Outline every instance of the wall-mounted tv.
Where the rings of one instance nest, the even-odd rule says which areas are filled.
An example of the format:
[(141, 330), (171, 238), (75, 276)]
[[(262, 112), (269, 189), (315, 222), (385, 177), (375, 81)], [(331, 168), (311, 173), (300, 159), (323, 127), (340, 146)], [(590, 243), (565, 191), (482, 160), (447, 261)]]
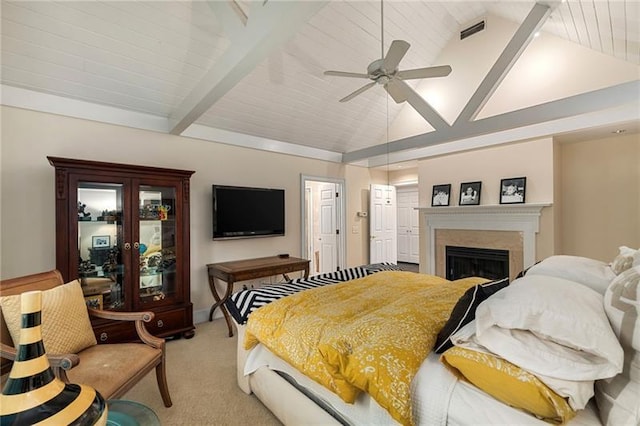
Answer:
[(259, 188), (219, 185), (214, 184), (212, 188), (213, 210), (213, 240), (224, 239), (276, 236), (281, 236), (285, 234), (285, 193), (284, 189)]

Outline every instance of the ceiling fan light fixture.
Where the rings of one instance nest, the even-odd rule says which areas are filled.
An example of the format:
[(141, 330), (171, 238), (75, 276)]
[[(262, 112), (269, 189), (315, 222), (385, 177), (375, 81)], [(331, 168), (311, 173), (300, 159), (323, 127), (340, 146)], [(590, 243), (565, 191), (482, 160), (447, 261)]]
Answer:
[(373, 81), (339, 100), (339, 102), (347, 102), (376, 84), (382, 85), (392, 97), (397, 104), (408, 100), (413, 90), (410, 86), (403, 84), (403, 80), (414, 79), (421, 79), (447, 76), (451, 71), (451, 67), (447, 65), (421, 68), (406, 70), (398, 70), (398, 66), (410, 48), (410, 44), (406, 41), (397, 39), (392, 41), (386, 54), (384, 52), (384, 17), (382, 4), (381, 0), (381, 52), (382, 58), (372, 61), (367, 68), (367, 74), (339, 71), (324, 71), (325, 75), (345, 77), (366, 78)]

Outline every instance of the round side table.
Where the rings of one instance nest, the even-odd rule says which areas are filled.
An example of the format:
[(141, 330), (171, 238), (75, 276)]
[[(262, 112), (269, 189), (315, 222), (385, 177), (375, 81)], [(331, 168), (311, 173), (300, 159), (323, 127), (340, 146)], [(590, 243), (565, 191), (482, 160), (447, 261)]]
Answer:
[(159, 419), (153, 410), (146, 406), (137, 402), (126, 400), (108, 400), (107, 403), (108, 409), (107, 426), (160, 426), (160, 422)]

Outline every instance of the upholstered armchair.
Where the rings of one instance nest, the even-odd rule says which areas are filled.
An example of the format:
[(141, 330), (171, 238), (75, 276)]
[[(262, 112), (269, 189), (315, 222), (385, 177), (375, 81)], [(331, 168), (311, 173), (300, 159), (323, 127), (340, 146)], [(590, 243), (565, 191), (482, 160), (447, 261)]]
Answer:
[[(165, 340), (151, 335), (146, 329), (144, 324), (154, 318), (154, 312), (118, 312), (93, 309), (86, 306), (79, 283), (75, 281), (65, 284), (59, 270), (46, 272), (0, 281), (0, 305), (3, 312), (0, 316), (1, 338), (2, 374), (8, 372), (16, 353), (11, 335), (19, 332), (20, 316), (16, 308), (19, 304), (19, 295), (25, 291), (43, 290), (43, 339), (50, 363), (59, 378), (68, 383), (86, 384), (96, 389), (106, 400), (120, 398), (151, 370), (155, 368), (158, 387), (165, 406), (170, 407), (172, 403), (166, 380), (165, 361)], [(90, 322), (90, 317), (134, 322), (140, 342), (109, 344), (97, 344)]]

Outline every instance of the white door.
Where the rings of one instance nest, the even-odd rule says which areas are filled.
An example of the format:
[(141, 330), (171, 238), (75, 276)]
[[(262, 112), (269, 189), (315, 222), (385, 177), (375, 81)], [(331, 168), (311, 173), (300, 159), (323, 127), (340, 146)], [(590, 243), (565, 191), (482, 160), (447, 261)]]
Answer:
[(372, 184), (370, 190), (370, 263), (388, 262), (393, 263), (397, 263), (397, 218), (396, 195), (395, 187), (386, 185)]
[(398, 261), (413, 263), (419, 263), (419, 215), (416, 209), (418, 206), (418, 190), (401, 190), (397, 191), (397, 221)]
[(343, 231), (345, 222), (344, 187), (344, 180), (321, 177), (306, 176), (301, 174), (301, 196), (307, 201), (302, 203), (301, 220), (301, 253), (305, 253), (307, 258), (311, 260), (311, 274), (336, 271), (346, 263), (345, 252), (345, 235)]
[(319, 207), (318, 211), (319, 215), (319, 230), (316, 248), (319, 258), (319, 273), (335, 271), (337, 268), (337, 248), (336, 203), (337, 196), (336, 185), (332, 183), (322, 183), (319, 189)]

